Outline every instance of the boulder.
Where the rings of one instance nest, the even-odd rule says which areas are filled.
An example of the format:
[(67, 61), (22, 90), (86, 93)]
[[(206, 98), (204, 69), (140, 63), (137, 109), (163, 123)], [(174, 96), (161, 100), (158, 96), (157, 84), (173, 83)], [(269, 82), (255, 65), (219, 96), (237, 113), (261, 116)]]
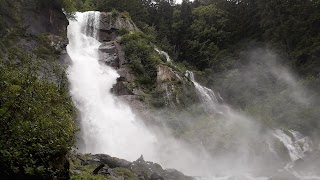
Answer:
[(156, 173), (157, 172), (155, 172), (151, 175), (150, 180), (164, 180), (164, 178)]
[[(128, 83), (126, 82), (124, 82), (117, 80), (118, 82), (113, 86), (112, 91), (115, 95), (119, 96), (126, 95), (133, 95), (133, 92), (128, 89)], [(122, 78), (117, 78), (120, 79)]]
[(182, 81), (182, 78), (169, 67), (164, 65), (158, 65), (157, 68), (157, 80), (158, 84), (163, 83), (161, 82), (172, 81)]
[(106, 13), (107, 12), (101, 12), (100, 17), (100, 30), (105, 31), (112, 31), (116, 30), (125, 29), (129, 31), (133, 31), (138, 29), (137, 28), (134, 23), (127, 18), (123, 17), (122, 17), (119, 15), (114, 15), (110, 12)]
[(92, 173), (94, 174), (98, 174), (98, 172), (106, 165), (102, 164), (98, 166)]

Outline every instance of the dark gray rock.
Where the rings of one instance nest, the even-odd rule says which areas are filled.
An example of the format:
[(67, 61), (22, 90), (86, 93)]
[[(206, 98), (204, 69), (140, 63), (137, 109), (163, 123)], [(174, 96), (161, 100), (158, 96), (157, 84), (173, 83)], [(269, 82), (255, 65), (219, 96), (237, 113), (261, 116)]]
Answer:
[(100, 23), (99, 28), (104, 31), (113, 31), (123, 29), (127, 29), (125, 30), (132, 31), (137, 30), (137, 28), (134, 23), (127, 18), (122, 17), (119, 15), (114, 16), (111, 12), (105, 13), (107, 12), (102, 12), (100, 16)]
[(92, 173), (94, 174), (98, 174), (98, 172), (106, 165), (102, 164), (98, 166)]
[(66, 34), (66, 30), (68, 23), (68, 22), (64, 14), (61, 9), (44, 9), (36, 10), (36, 8), (31, 6), (32, 5), (28, 5), (28, 2), (25, 2), (22, 7), (23, 7), (22, 14), (23, 24), (25, 28), (26, 26), (27, 33), (31, 35), (36, 36), (43, 33), (50, 33), (56, 35), (62, 35)]
[(150, 180), (164, 180), (164, 178), (156, 173), (157, 172), (155, 172), (151, 175)]
[[(113, 86), (112, 91), (114, 94), (119, 96), (126, 95), (133, 95), (133, 92), (129, 90), (126, 82), (119, 81)], [(122, 78), (117, 78), (120, 79)]]

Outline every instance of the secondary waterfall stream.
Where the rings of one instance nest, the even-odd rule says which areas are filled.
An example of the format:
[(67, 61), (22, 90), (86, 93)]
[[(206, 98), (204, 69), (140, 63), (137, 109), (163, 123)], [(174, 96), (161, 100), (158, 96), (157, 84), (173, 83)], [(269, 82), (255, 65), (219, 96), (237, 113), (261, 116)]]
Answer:
[(69, 20), (68, 33), (69, 44), (67, 48), (68, 53), (72, 61), (72, 63), (68, 69), (68, 76), (70, 83), (70, 92), (74, 102), (79, 112), (79, 116), (81, 131), (82, 145), (79, 146), (81, 152), (90, 153), (106, 153), (110, 155), (128, 159), (129, 160), (135, 160), (142, 154), (150, 160), (154, 160), (152, 152), (156, 138), (140, 124), (135, 118), (129, 107), (119, 101), (110, 91), (119, 76), (115, 70), (105, 65), (100, 64), (98, 60), (98, 49), (101, 43), (96, 40), (98, 31), (100, 12), (86, 12), (84, 13), (75, 13), (76, 20)]

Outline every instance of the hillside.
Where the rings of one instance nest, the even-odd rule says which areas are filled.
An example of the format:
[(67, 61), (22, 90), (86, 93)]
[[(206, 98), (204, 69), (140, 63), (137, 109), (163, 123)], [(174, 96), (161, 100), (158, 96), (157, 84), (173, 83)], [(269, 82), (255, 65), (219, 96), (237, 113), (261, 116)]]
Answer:
[(320, 159), (319, 87), (320, 25), (320, 1), (265, 1), (185, 0), (179, 5), (170, 0), (123, 0), (56, 0), (52, 1), (32, 0), (22, 0), (16, 1), (0, 0), (0, 118), (0, 175), (1, 179), (151, 179), (176, 179), (227, 178), (304, 179), (308, 177), (318, 179)]

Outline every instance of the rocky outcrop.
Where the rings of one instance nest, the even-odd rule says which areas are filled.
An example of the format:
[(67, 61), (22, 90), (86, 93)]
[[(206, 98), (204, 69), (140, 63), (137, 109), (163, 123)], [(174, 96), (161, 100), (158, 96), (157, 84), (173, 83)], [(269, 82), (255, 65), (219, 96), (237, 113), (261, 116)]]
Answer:
[(121, 46), (117, 41), (118, 31), (124, 29), (128, 31), (132, 31), (137, 30), (137, 28), (134, 23), (132, 23), (130, 19), (123, 17), (119, 15), (115, 15), (110, 12), (110, 13), (101, 12), (100, 15), (99, 38), (101, 45), (99, 48), (99, 61), (117, 70), (120, 76), (117, 80), (117, 82), (112, 89), (112, 92), (116, 95), (120, 96), (127, 95), (136, 95), (142, 92), (135, 88), (134, 80), (134, 76), (130, 73), (130, 69), (127, 65), (127, 60), (126, 62), (125, 54)]
[(170, 67), (162, 65), (158, 65), (157, 68), (157, 83), (159, 84), (163, 82), (170, 81), (174, 81), (181, 82), (182, 80), (182, 78), (177, 74), (179, 73), (174, 72)]
[(72, 176), (84, 174), (86, 170), (90, 169), (89, 173), (101, 175), (111, 178), (122, 180), (123, 179), (127, 179), (123, 177), (124, 174), (129, 177), (129, 173), (132, 179), (147, 180), (191, 180), (194, 178), (184, 175), (179, 171), (172, 169), (163, 169), (159, 164), (147, 161), (144, 160), (143, 155), (135, 161), (131, 162), (121, 159), (112, 157), (108, 155), (96, 154), (98, 155), (84, 154), (74, 154), (69, 157), (71, 163), (71, 167), (70, 171)]
[(117, 38), (119, 30), (134, 31), (138, 29), (135, 25), (130, 19), (120, 15), (121, 14), (114, 14), (110, 12), (106, 13), (107, 12), (101, 12), (100, 15), (99, 34), (99, 41), (113, 41)]
[(21, 14), (23, 26), (26, 28), (26, 32), (31, 35), (36, 36), (43, 33), (48, 33), (61, 36), (65, 36), (66, 34), (66, 29), (68, 24), (68, 20), (67, 20), (65, 15), (62, 11), (62, 9), (52, 9), (42, 8), (40, 9), (36, 8), (36, 2), (34, 1), (21, 1), (21, 5), (22, 9)]
[(66, 49), (67, 44), (68, 46), (68, 42), (67, 38), (60, 36), (52, 34), (49, 34), (47, 37), (48, 40), (50, 45), (53, 47), (54, 47), (55, 50), (59, 52), (65, 53), (67, 52), (64, 52)]
[(129, 19), (119, 14), (115, 14), (111, 12), (101, 12), (100, 19), (100, 25), (99, 25), (101, 30), (106, 31), (118, 30), (125, 29), (129, 31), (133, 31), (138, 29), (137, 28), (133, 22)]

